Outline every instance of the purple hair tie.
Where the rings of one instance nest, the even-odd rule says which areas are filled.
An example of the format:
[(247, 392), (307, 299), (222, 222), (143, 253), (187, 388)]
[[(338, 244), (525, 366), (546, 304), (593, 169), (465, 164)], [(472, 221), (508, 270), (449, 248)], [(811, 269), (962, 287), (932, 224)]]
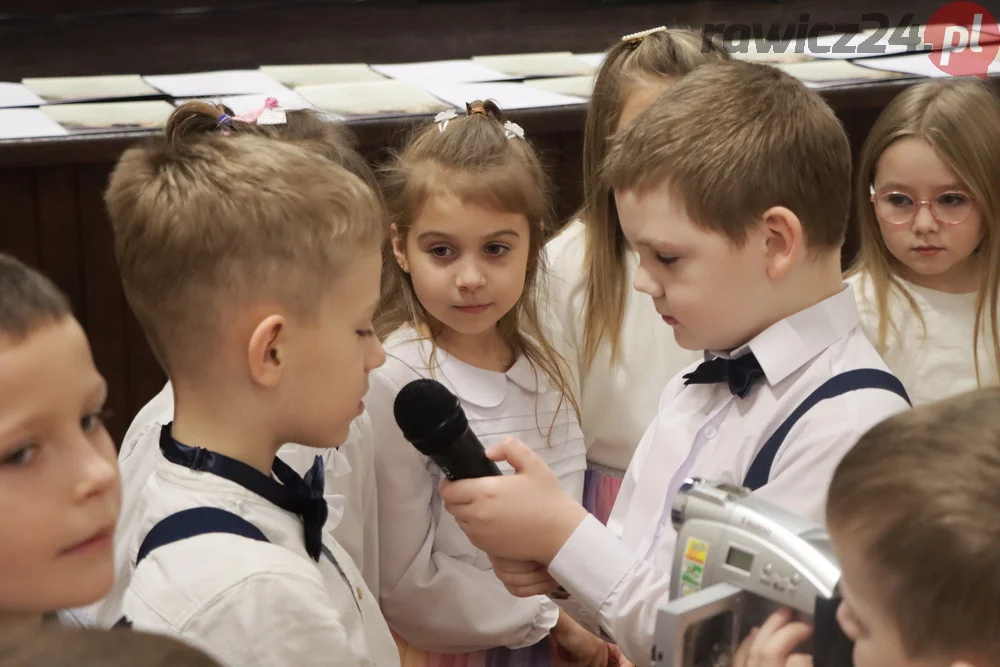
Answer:
[(217, 121), (218, 125), (231, 125), (232, 118), (233, 117), (226, 113), (223, 113)]

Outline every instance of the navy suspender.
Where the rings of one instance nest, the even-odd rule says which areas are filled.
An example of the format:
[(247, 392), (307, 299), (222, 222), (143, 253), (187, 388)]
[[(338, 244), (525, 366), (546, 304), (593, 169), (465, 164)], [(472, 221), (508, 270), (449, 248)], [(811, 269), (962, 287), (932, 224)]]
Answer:
[(136, 566), (155, 549), (179, 541), (204, 534), (217, 533), (228, 533), (264, 542), (269, 542), (265, 535), (254, 525), (233, 513), (215, 507), (197, 507), (178, 512), (167, 517), (156, 524), (144, 538), (137, 555)]
[(823, 384), (807, 397), (777, 429), (765, 443), (754, 459), (743, 481), (743, 486), (755, 491), (765, 485), (769, 479), (772, 465), (778, 451), (789, 432), (804, 414), (821, 401), (861, 389), (882, 389), (896, 394), (910, 403), (908, 396), (901, 382), (893, 375), (885, 371), (874, 369), (856, 369), (836, 375)]

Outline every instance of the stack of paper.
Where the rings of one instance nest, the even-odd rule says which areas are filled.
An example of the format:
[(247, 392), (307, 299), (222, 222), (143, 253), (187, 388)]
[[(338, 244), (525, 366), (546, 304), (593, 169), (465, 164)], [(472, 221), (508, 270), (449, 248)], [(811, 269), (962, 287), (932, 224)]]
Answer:
[(518, 77), (503, 73), (470, 60), (451, 60), (420, 63), (373, 65), (372, 69), (388, 78), (406, 82), (422, 87), (429, 84), (456, 84), (510, 80)]
[(574, 57), (580, 60), (594, 69), (598, 69), (603, 61), (606, 54), (603, 51), (598, 53), (574, 54)]
[(16, 83), (0, 82), (0, 108), (29, 107), (44, 105), (44, 100), (20, 83)]
[(366, 64), (316, 64), (312, 65), (266, 66), (259, 67), (261, 71), (280, 83), (291, 88), (307, 85), (353, 83), (384, 80), (385, 78), (374, 71)]
[(520, 83), (504, 82), (492, 82), (488, 83), (426, 85), (425, 89), (433, 95), (456, 107), (464, 109), (467, 103), (479, 100), (494, 100), (502, 110), (509, 110), (576, 105), (585, 104), (587, 100), (581, 97), (558, 94)]
[(116, 132), (162, 129), (174, 109), (168, 102), (161, 100), (137, 101), (48, 105), (41, 110), (44, 115), (58, 123), (66, 130), (73, 133)]
[(296, 92), (304, 99), (321, 110), (343, 119), (352, 118), (394, 117), (410, 115), (434, 114), (450, 107), (421, 89), (404, 81), (386, 81), (305, 86), (297, 87)]
[(595, 76), (572, 76), (529, 80), (524, 84), (551, 93), (589, 99), (592, 95), (595, 81)]
[(752, 41), (732, 43), (726, 45), (726, 49), (734, 59), (770, 64), (807, 62), (815, 59), (805, 52), (805, 43), (793, 41), (789, 42), (778, 42), (750, 40)]
[(278, 95), (288, 92), (288, 88), (282, 85), (260, 70), (232, 70), (187, 74), (144, 76), (145, 82), (172, 98), (191, 98), (255, 94)]
[(68, 132), (59, 124), (45, 115), (38, 108), (21, 108), (9, 109), (0, 109), (0, 140), (65, 136)]
[[(947, 73), (938, 68), (932, 60), (932, 56), (939, 59), (941, 54), (917, 53), (881, 58), (870, 58), (856, 61), (859, 65), (883, 72), (891, 72), (923, 77), (932, 77), (936, 78), (954, 75), (964, 75), (969, 76), (982, 75), (983, 63), (974, 61), (970, 63), (963, 59), (952, 59)], [(988, 66), (988, 74), (1000, 74), (1000, 60), (994, 59)], [(968, 65), (968, 71), (956, 71), (956, 67), (963, 65)]]
[(592, 75), (596, 67), (576, 57), (570, 52), (553, 52), (547, 53), (477, 56), (471, 60), (499, 72), (519, 78), (554, 77), (562, 77), (586, 75)]
[(160, 96), (160, 92), (145, 82), (139, 74), (122, 75), (75, 77), (25, 78), (22, 82), (26, 87), (49, 103), (60, 103), (154, 97)]
[(819, 60), (810, 62), (781, 64), (775, 65), (803, 82), (810, 88), (825, 88), (848, 85), (887, 79), (902, 78), (902, 74), (894, 72), (879, 71), (856, 65), (848, 61), (834, 60)]
[[(289, 90), (275, 94), (264, 94), (240, 95), (206, 98), (200, 98), (215, 104), (221, 104), (233, 111), (234, 115), (240, 115), (263, 108), (267, 99), (272, 97), (278, 101), (279, 108), (287, 111), (311, 108), (311, 104), (296, 92)], [(190, 101), (190, 99), (175, 100), (175, 105), (179, 106), (184, 103)]]

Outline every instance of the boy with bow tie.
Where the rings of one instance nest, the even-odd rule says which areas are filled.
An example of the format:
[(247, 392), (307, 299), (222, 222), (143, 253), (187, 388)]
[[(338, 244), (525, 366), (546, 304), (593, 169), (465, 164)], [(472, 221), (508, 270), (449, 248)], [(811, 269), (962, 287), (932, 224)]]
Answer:
[(853, 293), (841, 280), (840, 255), (849, 212), (851, 157), (848, 141), (838, 120), (821, 98), (792, 77), (768, 66), (736, 62), (705, 66), (683, 78), (617, 137), (604, 166), (604, 176), (615, 192), (622, 230), (641, 260), (634, 288), (647, 294), (683, 348), (706, 350), (706, 361), (672, 379), (663, 393), (658, 415), (639, 445), (606, 528), (566, 495), (532, 453), (515, 441), (491, 449), (490, 457), (510, 461), (518, 475), (444, 483), (440, 496), (474, 543), (491, 555), (498, 575), (514, 594), (568, 593), (574, 609), (611, 638), (637, 666), (648, 665), (657, 608), (668, 599), (676, 535), (670, 518), (674, 496), (686, 478), (700, 477), (742, 486), (812, 520), (822, 522), (826, 491), (837, 462), (872, 425), (909, 406), (905, 393), (859, 328)]
[(285, 442), (320, 448), (338, 447), (346, 438), (353, 420), (362, 412), (368, 372), (384, 363), (384, 352), (370, 328), (379, 293), (384, 210), (373, 191), (345, 169), (307, 148), (231, 130), (233, 122), (211, 105), (195, 101), (177, 108), (168, 122), (164, 137), (125, 152), (115, 169), (106, 196), (125, 293), (172, 385), (175, 398), (174, 420), (161, 429), (156, 467), (135, 503), (139, 519), (128, 557), (136, 565), (124, 597), (122, 626), (174, 636), (201, 649), (226, 666), (265, 665), (399, 667), (398, 651), (376, 601), (351, 559), (325, 529), (327, 511), (321, 458), (303, 478), (275, 455)]

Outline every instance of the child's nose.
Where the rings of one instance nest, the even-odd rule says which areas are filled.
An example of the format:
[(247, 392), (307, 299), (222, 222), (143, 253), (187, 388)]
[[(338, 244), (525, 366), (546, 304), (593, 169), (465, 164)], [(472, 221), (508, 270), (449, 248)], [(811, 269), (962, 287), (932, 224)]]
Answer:
[(485, 286), (485, 273), (482, 271), (477, 262), (473, 261), (466, 261), (459, 269), (457, 277), (457, 285), (462, 289), (473, 290)]
[(86, 500), (92, 497), (104, 495), (114, 488), (119, 483), (119, 477), (116, 460), (108, 453), (103, 451), (104, 443), (96, 444), (83, 435), (79, 444), (81, 455), (79, 464), (76, 468), (79, 472), (75, 483), (74, 496), (77, 501)]

